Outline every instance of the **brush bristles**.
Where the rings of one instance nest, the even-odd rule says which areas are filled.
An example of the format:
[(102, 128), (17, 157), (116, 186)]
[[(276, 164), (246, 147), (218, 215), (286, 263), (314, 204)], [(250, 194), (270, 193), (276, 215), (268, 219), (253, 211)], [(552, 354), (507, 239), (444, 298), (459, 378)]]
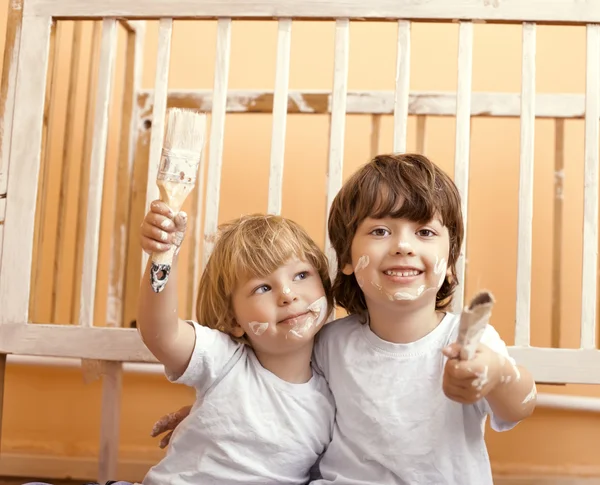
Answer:
[(199, 158), (205, 141), (206, 121), (206, 115), (189, 109), (171, 108), (168, 112), (163, 148), (169, 151), (177, 151), (179, 150), (197, 154)]

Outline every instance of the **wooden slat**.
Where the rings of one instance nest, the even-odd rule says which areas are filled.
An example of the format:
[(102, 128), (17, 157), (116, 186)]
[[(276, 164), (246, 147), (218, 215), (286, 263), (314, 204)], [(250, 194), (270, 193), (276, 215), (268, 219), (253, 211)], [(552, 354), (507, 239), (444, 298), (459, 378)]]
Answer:
[(204, 244), (202, 270), (206, 265), (214, 244), (214, 236), (217, 230), (219, 209), (220, 187), (223, 153), (228, 79), (229, 75), (231, 36), (231, 18), (223, 18), (218, 20), (217, 31), (216, 54), (214, 74), (214, 102), (212, 108), (208, 171), (207, 178), (207, 187), (204, 232), (205, 243)]
[(454, 311), (459, 312), (463, 309), (465, 285), (465, 256), (467, 249), (466, 245), (468, 221), (468, 208), (470, 149), (470, 123), (473, 53), (473, 22), (460, 22), (459, 29), (458, 54), (458, 64), (456, 126), (455, 160), (454, 181), (460, 193), (465, 237), (456, 266), (457, 276), (459, 284), (455, 291), (453, 301)]
[(531, 371), (536, 382), (563, 384), (600, 384), (600, 351), (589, 349), (554, 349), (534, 347), (509, 347), (509, 353), (519, 364)]
[(79, 75), (79, 67), (81, 55), (82, 22), (74, 22), (71, 43), (72, 47), (69, 70), (69, 77), (67, 91), (67, 102), (65, 126), (63, 140), (61, 182), (59, 191), (58, 210), (58, 221), (57, 226), (51, 304), (51, 321), (59, 324), (58, 305), (59, 298), (64, 297), (71, 288), (71, 283), (62, 273), (61, 268), (66, 267), (66, 262), (72, 254), (67, 252), (67, 247), (65, 243), (66, 236), (67, 202), (69, 190), (70, 171), (73, 164), (73, 153), (72, 144), (75, 128), (75, 110), (77, 89), (76, 88)]
[(561, 322), (562, 300), (561, 283), (562, 285), (562, 241), (563, 219), (564, 179), (564, 167), (565, 149), (564, 145), (565, 131), (565, 124), (563, 119), (556, 119), (555, 124), (554, 174), (553, 222), (553, 229), (552, 250), (553, 254), (552, 275), (552, 295), (551, 299), (552, 303), (551, 314), (551, 345), (555, 348), (559, 348), (561, 339)]
[[(154, 94), (154, 102), (152, 116), (152, 125), (150, 147), (150, 158), (148, 166), (145, 212), (147, 212), (152, 201), (159, 199), (159, 193), (156, 181), (163, 143), (164, 137), (166, 110), (166, 104), (168, 86), (173, 22), (171, 18), (161, 18), (159, 26), (158, 49), (155, 75)], [(149, 255), (142, 251), (141, 271), (140, 274), (144, 273)]]
[[(473, 92), (471, 100), (471, 117), (519, 117), (521, 110), (519, 93), (497, 93)], [(585, 115), (585, 96), (577, 94), (537, 94), (535, 100), (537, 118), (558, 118), (583, 119)], [(456, 92), (415, 91), (409, 95), (409, 115), (428, 116), (456, 116)], [(389, 115), (394, 113), (394, 91), (349, 91), (347, 95), (347, 114), (378, 114)], [(228, 92), (226, 109), (228, 113), (272, 113), (274, 91), (264, 90), (231, 90)], [(331, 91), (308, 90), (302, 91), (290, 90), (288, 94), (288, 114), (327, 114), (331, 112)], [(212, 90), (173, 90), (168, 92), (167, 107), (180, 107), (211, 111), (213, 107), (212, 100)], [(151, 116), (152, 108), (152, 90), (141, 89), (138, 98), (139, 105), (144, 107), (141, 114)]]
[(0, 353), (0, 453), (2, 453), (2, 439), (1, 441), (2, 433), (3, 411), (4, 398), (5, 388), (5, 384), (6, 366), (7, 358), (6, 354)]
[(94, 2), (87, 0), (28, 0), (25, 6), (25, 14), (65, 17), (101, 17), (106, 16), (146, 18), (157, 18), (171, 16), (176, 12), (175, 18), (216, 18), (220, 17), (245, 18), (272, 18), (291, 17), (310, 18), (391, 19), (405, 18), (436, 21), (456, 19), (519, 22), (525, 21), (559, 23), (577, 23), (600, 22), (600, 5), (596, 2), (582, 2), (578, 0), (554, 0), (550, 3), (546, 0), (503, 0), (497, 1), (463, 0), (456, 2), (445, 0), (429, 0), (425, 2), (410, 0), (373, 0), (366, 2), (359, 0), (335, 0), (329, 1), (313, 0), (299, 2), (295, 0), (263, 0), (259, 2), (249, 2), (245, 0), (180, 0), (175, 9), (171, 0), (131, 0), (124, 2), (117, 0), (98, 0)]
[(531, 275), (532, 263), (532, 231), (533, 209), (534, 164), (535, 95), (536, 43), (536, 24), (525, 23), (523, 27), (522, 48), (522, 95), (520, 153), (520, 167), (518, 233), (516, 309), (515, 346), (528, 346), (530, 342)]
[(54, 138), (52, 131), (56, 129), (53, 122), (55, 116), (56, 104), (55, 100), (56, 96), (58, 71), (58, 61), (61, 35), (64, 25), (53, 22), (50, 37), (50, 49), (48, 61), (48, 69), (49, 77), (46, 87), (44, 106), (39, 178), (39, 184), (36, 201), (35, 226), (31, 273), (31, 296), (29, 304), (29, 318), (34, 322), (41, 318), (39, 302), (48, 291), (52, 292), (52, 288), (42, 283), (42, 276), (45, 258), (42, 247), (55, 237), (53, 233), (48, 234), (48, 228), (46, 222), (48, 196), (50, 173), (51, 148)]
[(156, 362), (156, 360), (143, 343), (137, 329), (114, 328), (104, 327), (89, 327), (65, 325), (25, 324), (21, 322), (0, 325), (0, 353), (40, 356), (49, 356), (111, 361), (134, 362)]
[(291, 37), (292, 19), (281, 19), (278, 25), (278, 38), (275, 85), (273, 107), (271, 149), (268, 195), (268, 213), (275, 214), (281, 214), (282, 202), (282, 195), (283, 173), (286, 131), (290, 60)]
[(201, 274), (201, 269), (202, 261), (201, 257), (202, 253), (204, 204), (205, 196), (205, 181), (207, 148), (205, 147), (202, 151), (198, 179), (193, 195), (193, 206), (195, 210), (194, 217), (190, 219), (190, 226), (188, 230), (189, 236), (188, 236), (190, 252), (190, 263), (188, 264), (187, 293), (186, 299), (187, 303), (187, 309), (186, 318), (190, 318), (198, 321), (196, 313), (196, 304)]
[(394, 108), (394, 123), (393, 152), (406, 153), (408, 116), (409, 108), (410, 74), (411, 28), (410, 21), (404, 20), (400, 20), (398, 24), (396, 78), (396, 82)]
[(125, 274), (128, 234), (130, 215), (135, 140), (138, 133), (137, 105), (135, 99), (141, 82), (144, 54), (145, 31), (143, 22), (135, 22), (136, 30), (127, 34), (124, 91), (121, 107), (122, 116), (119, 140), (119, 154), (116, 178), (116, 185), (115, 216), (112, 243), (112, 252), (107, 302), (107, 326), (123, 326), (124, 311), (123, 307)]
[(581, 348), (592, 349), (596, 347), (596, 300), (597, 294), (598, 246), (599, 160), (598, 149), (599, 143), (600, 89), (600, 25), (587, 25), (586, 84), (585, 150), (584, 177), (583, 251), (582, 296), (581, 331)]
[(151, 132), (150, 127), (150, 118), (141, 118), (139, 110), (136, 115), (138, 130), (135, 136), (135, 144), (131, 199), (127, 247), (127, 262), (125, 282), (124, 305), (123, 311), (124, 315), (124, 326), (131, 326), (136, 318), (137, 312), (138, 295), (140, 286), (140, 260), (139, 256), (141, 251), (139, 239), (140, 226), (145, 215), (147, 178), (149, 158), (149, 152)]
[(23, 0), (16, 0), (8, 3), (8, 7), (2, 75), (0, 86), (0, 132), (5, 135), (0, 137), (0, 265), (2, 260), (2, 251), (3, 241), (2, 237), (5, 217), (9, 159), (11, 138), (10, 134), (12, 130), (18, 59), (21, 29)]
[(423, 115), (417, 115), (416, 120), (417, 127), (416, 130), (416, 149), (418, 153), (422, 154), (426, 154), (426, 125), (427, 117)]
[(8, 183), (6, 209), (0, 279), (0, 323), (28, 321), (28, 313), (35, 213), (42, 133), (44, 100), (50, 37), (51, 20), (48, 16), (23, 19), (16, 88), (10, 159), (19, 161), (12, 166)]
[(109, 479), (114, 479), (117, 475), (119, 433), (122, 385), (122, 362), (106, 361), (102, 363), (103, 371), (103, 388), (101, 406), (101, 416), (100, 439), (98, 470), (98, 479), (99, 483), (106, 483)]
[(94, 22), (91, 37), (90, 56), (87, 75), (87, 90), (85, 112), (85, 128), (83, 138), (83, 146), (78, 185), (79, 202), (75, 208), (77, 220), (76, 230), (75, 251), (72, 279), (74, 296), (71, 302), (71, 322), (75, 322), (79, 319), (81, 284), (81, 277), (83, 270), (83, 256), (85, 239), (86, 219), (86, 210), (89, 194), (88, 187), (90, 176), (90, 169), (93, 139), (97, 79), (96, 75), (99, 59), (98, 54), (102, 33), (102, 22)]
[[(334, 55), (334, 69), (333, 90), (331, 110), (330, 131), (327, 184), (326, 209), (326, 214), (328, 214), (333, 201), (342, 184), (342, 176), (344, 152), (346, 116), (346, 104), (349, 62), (349, 47), (350, 35), (348, 19), (340, 19), (336, 21)], [(329, 240), (326, 216), (325, 229), (326, 238), (325, 243), (325, 252), (329, 261), (329, 268), (332, 281), (337, 271), (336, 255)]]
[(379, 153), (379, 149), (381, 130), (381, 115), (371, 115), (371, 124), (370, 147), (370, 157), (373, 158)]
[(102, 40), (98, 78), (93, 141), (90, 165), (89, 192), (87, 209), (82, 280), (81, 284), (79, 324), (83, 326), (93, 326), (94, 311), (99, 245), (99, 237), (105, 162), (108, 136), (108, 117), (113, 81), (113, 76), (117, 45), (116, 19), (104, 19), (102, 27)]

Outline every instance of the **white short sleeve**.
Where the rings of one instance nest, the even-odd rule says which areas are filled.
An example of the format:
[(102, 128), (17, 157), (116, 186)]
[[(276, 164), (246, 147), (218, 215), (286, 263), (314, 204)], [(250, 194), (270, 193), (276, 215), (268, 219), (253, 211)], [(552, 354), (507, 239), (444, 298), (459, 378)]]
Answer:
[(226, 373), (229, 368), (237, 361), (242, 354), (244, 345), (233, 341), (230, 336), (222, 332), (202, 326), (195, 322), (187, 321), (194, 327), (195, 335), (195, 345), (188, 365), (182, 376), (170, 375), (167, 371), (166, 376), (171, 382), (183, 384), (196, 388), (198, 393), (203, 394)]
[[(516, 365), (515, 361), (509, 354), (505, 343), (502, 339), (497, 331), (492, 326), (488, 324), (482, 337), (481, 342), (508, 360), (514, 365)], [(490, 423), (493, 430), (500, 432), (507, 431), (515, 427), (519, 423), (515, 422), (509, 422), (502, 420), (494, 415), (487, 400), (483, 399), (478, 404), (482, 412), (490, 415)]]

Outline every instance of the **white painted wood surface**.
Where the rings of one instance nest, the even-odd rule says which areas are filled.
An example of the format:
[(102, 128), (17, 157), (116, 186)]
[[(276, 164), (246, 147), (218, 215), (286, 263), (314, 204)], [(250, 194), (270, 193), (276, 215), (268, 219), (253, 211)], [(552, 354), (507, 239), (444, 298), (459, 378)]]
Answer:
[(399, 153), (405, 153), (407, 144), (407, 135), (409, 104), (410, 78), (411, 38), (411, 21), (403, 20), (398, 21), (397, 46), (396, 77), (395, 83), (393, 139), (393, 151)]
[(205, 217), (203, 259), (202, 270), (206, 265), (214, 244), (214, 238), (218, 225), (218, 219), (221, 175), (223, 156), (227, 93), (230, 60), (231, 38), (231, 18), (223, 18), (218, 20), (217, 31), (216, 56), (214, 70), (213, 100), (211, 120), (210, 145), (208, 171), (207, 177), (206, 210)]
[(95, 360), (133, 362), (157, 362), (154, 357), (143, 343), (137, 329), (101, 327), (94, 326), (88, 327), (69, 325), (25, 324), (21, 322), (0, 325), (0, 354), (5, 353), (39, 356), (66, 357)]
[[(521, 110), (521, 93), (472, 92), (471, 101), (471, 117), (519, 117)], [(535, 98), (535, 115), (539, 118), (556, 118), (583, 119), (585, 115), (585, 96), (581, 94), (537, 94)], [(420, 116), (456, 116), (456, 92), (414, 91), (409, 96), (409, 114)], [(346, 114), (375, 114), (390, 115), (394, 113), (394, 91), (347, 91)], [(230, 90), (227, 95), (226, 113), (268, 113), (272, 111), (274, 94), (272, 90)], [(324, 114), (331, 113), (331, 91), (313, 90), (288, 90), (288, 114)], [(188, 90), (172, 89), (168, 95), (168, 106), (187, 107), (210, 112), (213, 108), (212, 90)], [(151, 112), (152, 108), (152, 90), (141, 89), (137, 101)]]
[(102, 29), (102, 37), (100, 63), (99, 67), (92, 153), (90, 168), (89, 191), (86, 221), (82, 282), (81, 286), (79, 324), (83, 326), (92, 326), (94, 318), (94, 307), (98, 265), (99, 236), (102, 202), (102, 198), (108, 135), (108, 116), (113, 82), (117, 43), (116, 19), (104, 19)]
[(458, 72), (456, 102), (456, 131), (454, 181), (461, 196), (461, 206), (463, 215), (464, 231), (465, 236), (456, 267), (459, 286), (455, 289), (453, 303), (454, 311), (458, 313), (463, 307), (466, 275), (465, 266), (467, 246), (468, 209), (469, 176), (470, 154), (470, 124), (473, 57), (473, 22), (461, 22), (459, 26), (458, 53)]
[[(345, 137), (346, 111), (346, 102), (348, 77), (350, 32), (348, 19), (338, 19), (335, 28), (333, 89), (331, 109), (330, 132), (328, 162), (327, 185), (326, 214), (328, 215), (332, 203), (342, 184), (342, 177)], [(337, 262), (335, 252), (331, 246), (328, 234), (326, 216), (325, 221), (325, 232), (326, 236), (325, 247), (325, 253), (328, 258), (330, 274), (333, 280), (337, 271)]]
[(102, 17), (106, 16), (152, 18), (172, 16), (176, 18), (208, 18), (229, 17), (274, 18), (278, 17), (376, 19), (391, 19), (452, 20), (457, 19), (519, 22), (523, 21), (569, 23), (600, 22), (600, 4), (596, 1), (566, 0), (492, 0), (430, 0), (426, 1), (404, 0), (332, 0), (328, 1), (316, 0), (263, 0), (259, 2), (249, 2), (245, 0), (130, 0), (126, 2), (113, 0), (28, 0), (25, 5), (25, 15), (71, 17)]
[[(159, 192), (156, 179), (164, 140), (165, 121), (167, 106), (167, 96), (173, 24), (172, 18), (161, 18), (159, 26), (157, 60), (155, 73), (154, 96), (148, 170), (146, 193), (146, 201), (144, 214), (149, 210), (151, 201), (159, 199)], [(142, 259), (141, 272), (143, 276), (149, 256), (146, 252), (141, 251)]]
[(39, 174), (45, 87), (50, 37), (51, 20), (48, 16), (23, 19), (16, 86), (10, 160), (19, 160), (13, 164), (8, 182), (4, 228), (0, 281), (0, 323), (17, 322), (28, 322), (28, 314), (37, 187)]
[(271, 148), (268, 193), (268, 203), (267, 212), (271, 214), (280, 214), (282, 207), (282, 190), (286, 132), (290, 61), (292, 19), (281, 19), (278, 24), (278, 35), (276, 69), (275, 86), (273, 104)]
[(126, 261), (129, 226), (131, 222), (131, 192), (133, 188), (133, 168), (135, 153), (135, 146), (141, 125), (137, 115), (140, 108), (136, 102), (143, 72), (145, 33), (145, 21), (135, 21), (129, 23), (132, 30), (127, 32), (126, 47), (126, 59), (124, 87), (124, 94), (121, 105), (122, 113), (119, 146), (119, 157), (116, 178), (116, 199), (114, 204), (115, 216), (112, 238), (112, 254), (110, 266), (106, 321), (108, 326), (122, 326), (124, 314), (124, 292), (126, 272)]
[(15, 0), (9, 4), (7, 18), (5, 42), (3, 60), (3, 71), (0, 89), (0, 133), (4, 134), (0, 138), (0, 273), (1, 269), (4, 225), (6, 210), (6, 202), (11, 136), (6, 135), (12, 131), (18, 61), (18, 56), (20, 47), (21, 27), (23, 0)]
[(523, 27), (522, 42), (522, 96), (520, 154), (519, 202), (517, 252), (516, 318), (515, 335), (515, 346), (528, 346), (530, 342), (530, 327), (532, 248), (533, 197), (534, 177), (534, 146), (535, 114), (536, 24), (525, 23)]
[(113, 361), (102, 361), (103, 382), (101, 409), (100, 444), (99, 449), (98, 472), (98, 479), (99, 483), (104, 483), (117, 477), (117, 473), (119, 442), (119, 430), (121, 410), (122, 380), (122, 363)]
[(599, 127), (600, 105), (600, 25), (587, 25), (586, 83), (586, 106), (585, 129), (584, 197), (583, 233), (582, 307), (581, 320), (581, 348), (592, 349), (596, 347), (596, 317), (598, 266), (598, 242), (599, 164)]

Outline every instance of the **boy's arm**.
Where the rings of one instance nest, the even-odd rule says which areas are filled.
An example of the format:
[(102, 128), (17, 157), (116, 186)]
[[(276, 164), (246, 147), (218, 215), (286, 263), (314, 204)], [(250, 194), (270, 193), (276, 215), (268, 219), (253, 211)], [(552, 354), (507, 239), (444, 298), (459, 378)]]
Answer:
[(150, 281), (150, 260), (146, 268), (140, 289), (139, 297), (137, 323), (142, 339), (147, 347), (164, 366), (168, 374), (178, 376), (182, 375), (188, 365), (194, 348), (195, 340), (194, 328), (186, 322), (178, 318), (177, 263), (178, 256), (174, 256), (168, 283), (160, 293), (155, 293), (152, 289)]
[(537, 392), (534, 380), (530, 372), (523, 367), (514, 365), (506, 359), (501, 367), (501, 374), (500, 381), (495, 387), (486, 397), (487, 401), (495, 416), (504, 421), (513, 423), (523, 420), (532, 414), (535, 408)]
[[(137, 323), (138, 329), (146, 346), (165, 367), (168, 374), (180, 376), (184, 372), (190, 360), (195, 344), (195, 333), (193, 327), (178, 317), (178, 300), (177, 275), (178, 257), (175, 253), (169, 277), (169, 281), (160, 293), (154, 293), (150, 281), (150, 271), (151, 261), (149, 260), (143, 277), (139, 293)], [(141, 228), (141, 247), (148, 253), (168, 250), (171, 243), (180, 247), (185, 231), (187, 219), (183, 212), (174, 217), (167, 205), (156, 200), (151, 206), (151, 210), (145, 218)]]

